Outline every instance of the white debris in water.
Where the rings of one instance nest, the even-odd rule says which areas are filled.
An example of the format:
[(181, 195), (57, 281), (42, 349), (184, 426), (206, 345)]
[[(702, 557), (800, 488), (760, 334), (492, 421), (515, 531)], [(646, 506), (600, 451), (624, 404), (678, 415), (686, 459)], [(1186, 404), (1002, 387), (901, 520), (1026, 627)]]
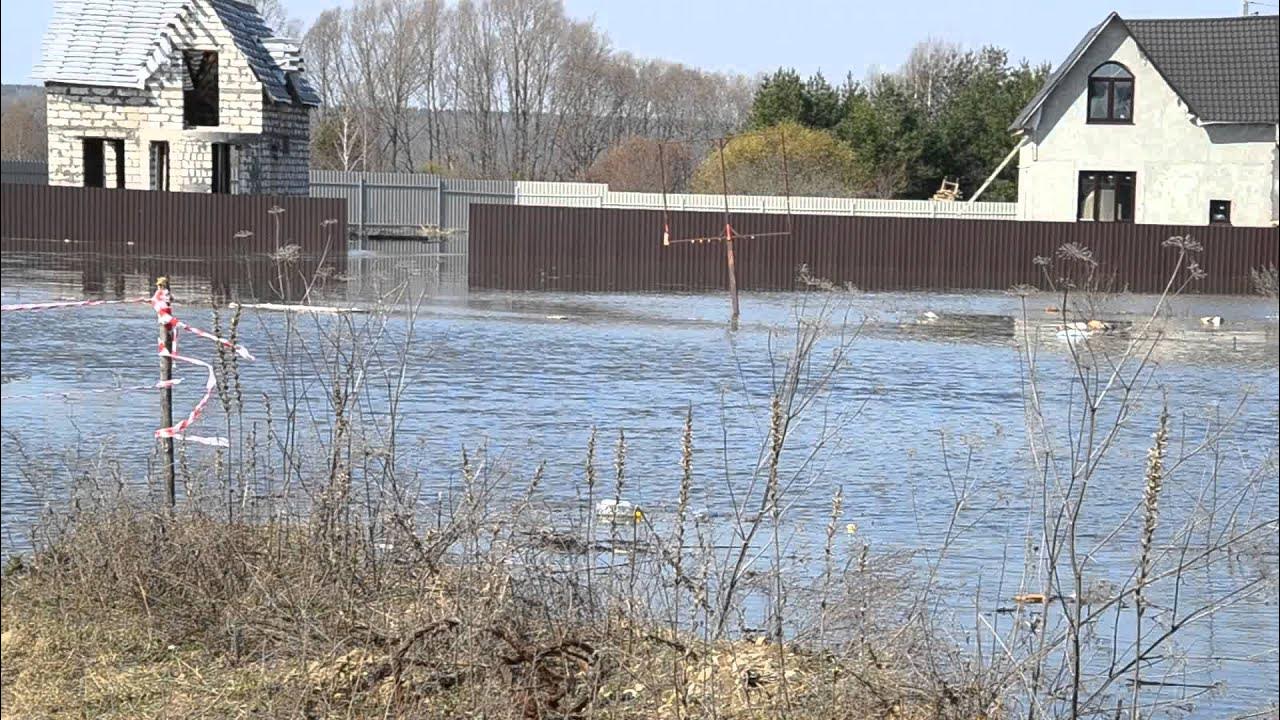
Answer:
[(633, 503), (625, 500), (617, 500), (612, 498), (608, 498), (598, 502), (595, 510), (597, 515), (602, 518), (609, 519), (635, 519), (639, 512)]

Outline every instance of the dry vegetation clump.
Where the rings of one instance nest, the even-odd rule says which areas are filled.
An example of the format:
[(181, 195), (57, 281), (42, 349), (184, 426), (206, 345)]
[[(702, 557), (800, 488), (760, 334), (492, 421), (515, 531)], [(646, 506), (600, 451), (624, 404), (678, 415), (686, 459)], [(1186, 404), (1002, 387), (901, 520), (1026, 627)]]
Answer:
[(588, 592), (584, 586), (549, 592), (544, 569), (514, 567), (500, 542), (478, 555), (435, 559), (348, 539), (343, 553), (317, 542), (305, 526), (236, 524), (196, 510), (170, 515), (123, 503), (79, 514), (48, 549), (12, 566), (3, 583), (3, 704), (11, 717), (385, 717), (590, 718), (723, 717), (976, 717), (992, 701), (989, 693), (959, 685), (940, 696), (909, 680), (915, 673), (911, 635), (895, 650), (875, 638), (824, 648), (756, 639), (708, 639), (657, 621), (626, 617), (621, 603), (602, 598), (597, 609), (568, 599)]

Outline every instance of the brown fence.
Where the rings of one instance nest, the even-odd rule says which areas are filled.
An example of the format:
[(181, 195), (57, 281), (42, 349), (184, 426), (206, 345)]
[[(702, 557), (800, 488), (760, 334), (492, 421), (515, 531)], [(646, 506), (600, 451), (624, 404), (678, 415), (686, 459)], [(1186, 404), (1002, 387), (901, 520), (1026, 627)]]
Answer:
[(221, 292), (267, 299), (296, 298), (319, 278), (337, 276), (346, 270), (346, 206), (345, 201), (296, 197), (178, 193), (7, 184), (0, 188), (0, 246), (7, 271), (16, 268), (47, 269), (82, 273), (86, 291), (101, 291), (108, 285), (123, 284), (123, 275), (184, 276), (206, 282)]
[[(1170, 236), (1189, 234), (1204, 247), (1197, 260), (1207, 276), (1188, 288), (1203, 293), (1251, 293), (1250, 269), (1277, 264), (1277, 230), (1262, 228), (1195, 227), (906, 218), (878, 218), (734, 213), (732, 223), (739, 234), (791, 231), (791, 235), (739, 240), (735, 243), (739, 285), (745, 290), (784, 290), (797, 288), (798, 267), (807, 266), (813, 277), (870, 290), (933, 289), (1005, 289), (1021, 284), (1043, 287), (1047, 282), (1036, 257), (1052, 257), (1067, 242), (1089, 248), (1098, 263), (1097, 273), (1112, 289), (1147, 293), (1164, 288), (1178, 253), (1162, 245)], [(662, 212), (636, 210), (475, 205), (471, 207), (469, 280), (472, 288), (581, 291), (694, 291), (726, 287), (724, 248), (719, 242), (662, 246)], [(670, 214), (671, 238), (714, 236), (724, 229), (720, 213), (674, 212)], [(1052, 272), (1060, 272), (1066, 263), (1056, 259)]]

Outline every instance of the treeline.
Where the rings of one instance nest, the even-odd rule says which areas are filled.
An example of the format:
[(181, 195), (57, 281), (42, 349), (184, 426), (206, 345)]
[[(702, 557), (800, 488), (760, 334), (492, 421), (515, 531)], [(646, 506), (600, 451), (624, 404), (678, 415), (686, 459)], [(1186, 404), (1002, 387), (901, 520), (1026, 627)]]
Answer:
[[(661, 60), (641, 59), (615, 49), (593, 22), (568, 18), (561, 0), (358, 0), (323, 12), (303, 35), (307, 72), (324, 100), (313, 125), (313, 168), (436, 173), (467, 177), (599, 181), (621, 190), (658, 190), (779, 194), (909, 198), (930, 198), (945, 177), (958, 181), (964, 196), (972, 195), (1015, 144), (1007, 127), (1044, 81), (1048, 67), (1010, 62), (1006, 51), (991, 46), (973, 52), (938, 40), (919, 43), (899, 69), (834, 85), (820, 74), (805, 78), (785, 67), (762, 78), (709, 72)], [(7, 102), (4, 111), (4, 157), (42, 157), (44, 146), (43, 102)], [(987, 200), (1016, 199), (1016, 164), (1012, 163), (982, 196)], [(262, 0), (272, 26), (301, 32), (276, 0)], [(715, 140), (726, 136), (724, 174)]]
[[(323, 168), (433, 172), (489, 178), (598, 180), (632, 190), (689, 189), (719, 192), (724, 186), (713, 138), (739, 134), (724, 150), (731, 192), (849, 195), (869, 197), (930, 197), (944, 177), (958, 180), (963, 193), (973, 193), (1014, 145), (1007, 126), (1042, 83), (1048, 68), (1011, 63), (1005, 51), (990, 46), (974, 52), (936, 40), (919, 44), (901, 68), (834, 86), (819, 73), (806, 79), (786, 68), (755, 81), (744, 76), (707, 72), (664, 61), (640, 59), (614, 49), (592, 22), (569, 19), (560, 0), (358, 0), (351, 6), (324, 11), (304, 36), (308, 71), (325, 100), (314, 133), (313, 164)], [(985, 199), (1014, 199), (1017, 168), (1011, 168), (986, 191)], [(783, 170), (777, 134), (791, 126), (789, 169)], [(658, 162), (658, 142), (663, 144), (665, 162)]]
[[(798, 177), (808, 185), (858, 197), (930, 198), (945, 177), (959, 182), (962, 194), (975, 192), (1016, 144), (1007, 127), (1044, 82), (1049, 67), (1010, 63), (1006, 51), (993, 47), (968, 52), (955, 45), (932, 41), (918, 45), (898, 72), (876, 74), (864, 83), (848, 78), (842, 87), (833, 87), (820, 73), (806, 79), (784, 68), (762, 80), (746, 121), (749, 129), (773, 138), (795, 134), (800, 141), (789, 147), (791, 183)], [(780, 192), (784, 181), (776, 171), (777, 158), (761, 156), (759, 173), (746, 160), (736, 171), (740, 176), (756, 176), (759, 192)], [(1016, 163), (1011, 163), (982, 195), (985, 200), (1016, 200)], [(740, 150), (757, 141), (742, 139), (725, 147), (732, 179)], [(708, 186), (719, 182), (720, 172), (706, 163), (699, 172)]]
[(743, 76), (712, 73), (658, 60), (642, 60), (615, 50), (592, 22), (569, 19), (560, 0), (357, 0), (351, 7), (325, 10), (307, 32), (304, 41), (308, 72), (325, 100), (314, 137), (314, 162), (317, 167), (407, 171), (427, 170), (488, 178), (547, 179), (583, 178), (603, 152), (634, 137), (664, 139), (721, 135), (741, 126), (752, 96), (753, 84)]

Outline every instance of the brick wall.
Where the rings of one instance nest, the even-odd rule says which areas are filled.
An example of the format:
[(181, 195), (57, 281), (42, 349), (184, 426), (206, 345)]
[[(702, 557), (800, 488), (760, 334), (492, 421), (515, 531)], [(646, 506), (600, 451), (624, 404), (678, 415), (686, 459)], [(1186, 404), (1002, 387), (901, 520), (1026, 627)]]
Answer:
[[(84, 184), (83, 142), (86, 137), (124, 140), (126, 188), (151, 190), (151, 142), (168, 142), (170, 159), (169, 188), (174, 191), (209, 192), (212, 184), (212, 143), (229, 143), (238, 146), (236, 191), (304, 195), (308, 193), (309, 129), (307, 108), (276, 104), (267, 99), (245, 56), (208, 5), (200, 1), (175, 31), (175, 47), (169, 61), (148, 78), (145, 88), (110, 88), (49, 84), (47, 90), (49, 184), (79, 186)], [(183, 81), (186, 73), (181, 52), (188, 49), (218, 51), (219, 126), (186, 129), (183, 120)], [(107, 163), (108, 186), (114, 185), (114, 159)]]

